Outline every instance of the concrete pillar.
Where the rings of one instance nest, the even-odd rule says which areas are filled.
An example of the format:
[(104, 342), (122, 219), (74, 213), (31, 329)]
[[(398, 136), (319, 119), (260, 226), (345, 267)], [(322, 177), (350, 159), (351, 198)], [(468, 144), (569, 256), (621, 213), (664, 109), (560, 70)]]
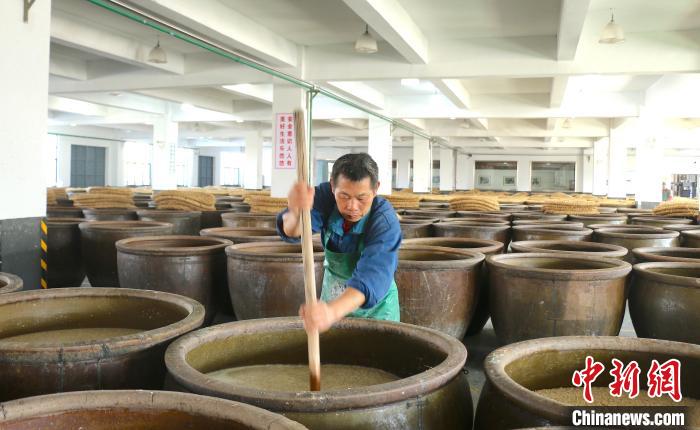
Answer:
[(606, 137), (594, 142), (593, 157), (593, 194), (598, 195), (606, 195), (608, 192), (608, 140)]
[(626, 197), (625, 174), (627, 162), (627, 148), (625, 138), (625, 132), (614, 128), (610, 133), (610, 138), (608, 148), (608, 197), (621, 198)]
[(664, 182), (664, 170), (661, 165), (664, 155), (664, 149), (662, 144), (658, 143), (654, 137), (650, 137), (642, 140), (637, 146), (636, 153), (635, 183), (636, 187), (635, 192), (635, 197), (640, 207), (653, 207), (662, 200), (662, 182)]
[(413, 136), (413, 191), (416, 192), (426, 193), (431, 191), (432, 171), (432, 161), (430, 143), (428, 139), (418, 136)]
[[(304, 109), (306, 105), (306, 94), (304, 90), (278, 80), (275, 80), (273, 84), (273, 108), (272, 117), (273, 137), (272, 145), (278, 144), (277, 137), (275, 134), (276, 115), (280, 113), (292, 113), (298, 109)], [(296, 169), (281, 169), (271, 160), (272, 164), (271, 181), (271, 197), (287, 197), (290, 188), (297, 179), (297, 174)]]
[(153, 123), (153, 148), (152, 171), (152, 185), (153, 189), (160, 190), (177, 189), (176, 154), (178, 138), (178, 123), (171, 120), (169, 113)]
[(455, 150), (441, 147), (440, 150), (440, 191), (455, 191)]
[(528, 160), (521, 160), (517, 161), (517, 168), (516, 187), (517, 191), (531, 191), (532, 171), (531, 160), (527, 159)]
[[(262, 165), (263, 153), (263, 139), (261, 133), (257, 131), (245, 133), (245, 160), (243, 184), (244, 188), (249, 189), (261, 189), (263, 185)], [(277, 169), (273, 169), (273, 186), (274, 184), (274, 171)]]
[(0, 92), (2, 99), (0, 106), (0, 177), (0, 199), (6, 203), (0, 206), (0, 271), (16, 274), (24, 280), (24, 289), (35, 289), (40, 287), (40, 219), (45, 213), (46, 196), (45, 157), (47, 140), (49, 53), (51, 0), (36, 2), (30, 10), (28, 22), (23, 22), (23, 1), (0, 1), (0, 26), (3, 36), (0, 40), (0, 48), (5, 59), (0, 69)]
[(378, 190), (379, 194), (388, 195), (392, 193), (392, 145), (391, 124), (388, 122), (370, 115), (369, 118), (368, 143), (368, 153), (378, 165), (380, 186)]
[(594, 180), (593, 181), (594, 169), (594, 157), (593, 150), (589, 149), (585, 149), (583, 153), (582, 158), (582, 178), (581, 191), (585, 193), (592, 193)]
[(469, 155), (460, 153), (457, 155), (456, 172), (456, 190), (469, 190), (474, 188), (474, 180), (475, 160)]
[(410, 179), (410, 157), (409, 153), (406, 148), (401, 148), (400, 150), (394, 151), (397, 164), (396, 183), (396, 187), (400, 189), (407, 188), (409, 187)]

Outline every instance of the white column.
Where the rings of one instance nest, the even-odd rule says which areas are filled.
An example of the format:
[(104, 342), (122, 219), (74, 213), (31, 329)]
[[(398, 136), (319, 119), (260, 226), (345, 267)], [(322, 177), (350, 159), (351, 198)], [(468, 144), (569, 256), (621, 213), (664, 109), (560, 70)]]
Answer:
[(379, 172), (379, 179), (380, 185), (378, 190), (379, 194), (387, 195), (392, 193), (392, 147), (391, 124), (388, 122), (370, 115), (369, 118), (368, 143), (368, 152), (377, 164)]
[(454, 191), (455, 187), (455, 150), (441, 147), (440, 150), (440, 185), (439, 187), (440, 191)]
[[(274, 130), (277, 113), (291, 113), (298, 109), (305, 109), (306, 101), (306, 95), (304, 90), (281, 81), (275, 80), (273, 86), (273, 101), (272, 118), (273, 138), (272, 142), (273, 148), (277, 141), (274, 137)], [(278, 169), (273, 160), (271, 160), (272, 164), (271, 181), (271, 197), (287, 197), (290, 188), (296, 180), (297, 176), (296, 169)]]
[(606, 195), (608, 192), (608, 140), (606, 137), (594, 142), (593, 159), (593, 194), (598, 195)]
[(621, 198), (626, 197), (625, 174), (627, 163), (627, 148), (625, 140), (625, 134), (622, 130), (613, 129), (610, 133), (610, 138), (608, 148), (608, 197)]
[[(662, 162), (664, 155), (664, 150), (663, 145), (659, 144), (654, 137), (649, 137), (641, 141), (638, 145), (636, 150), (635, 171), (635, 185), (636, 183), (635, 197), (638, 203), (647, 202), (659, 203), (662, 199), (662, 182), (664, 182), (664, 171)], [(670, 187), (670, 184), (665, 184)]]
[(582, 192), (587, 193), (592, 193), (593, 189), (594, 179), (593, 180), (594, 172), (594, 157), (593, 150), (587, 149), (583, 151), (582, 160), (582, 184), (581, 188)]
[(456, 190), (466, 190), (473, 189), (474, 185), (474, 173), (475, 163), (472, 157), (458, 152), (457, 157), (457, 161), (455, 169), (456, 171)]
[(0, 92), (2, 99), (0, 106), (0, 176), (0, 197), (6, 204), (0, 205), (0, 219), (39, 217), (45, 215), (46, 193), (46, 181), (45, 174), (48, 109), (47, 105), (49, 61), (50, 17), (51, 1), (36, 1), (32, 8), (27, 23), (23, 22), (23, 1), (0, 1), (0, 27), (2, 31), (0, 46), (4, 60), (0, 69)]
[(176, 162), (176, 153), (178, 137), (178, 123), (170, 120), (170, 115), (169, 113), (154, 122), (153, 127), (153, 148), (152, 171), (152, 187), (156, 190), (177, 189)]
[(397, 162), (396, 187), (400, 189), (407, 188), (409, 187), (410, 177), (410, 153), (408, 148), (401, 148), (393, 151), (393, 153)]
[(418, 136), (413, 136), (413, 192), (431, 192), (432, 168), (432, 161), (430, 145), (428, 139)]
[(530, 158), (525, 160), (517, 160), (517, 168), (516, 187), (517, 191), (531, 191), (532, 171), (531, 162)]
[[(245, 154), (244, 179), (243, 183), (245, 189), (261, 189), (263, 184), (262, 181), (262, 165), (263, 139), (261, 133), (257, 131), (245, 133)], [(274, 174), (275, 169), (273, 169), (273, 188), (274, 186)]]

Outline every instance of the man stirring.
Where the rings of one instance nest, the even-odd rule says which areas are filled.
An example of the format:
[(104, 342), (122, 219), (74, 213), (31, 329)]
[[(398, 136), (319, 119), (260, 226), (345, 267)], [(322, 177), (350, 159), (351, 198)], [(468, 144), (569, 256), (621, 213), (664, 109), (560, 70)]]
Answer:
[(311, 210), (311, 224), (314, 233), (320, 232), (325, 255), (324, 266), (324, 275), (320, 301), (313, 305), (302, 305), (299, 312), (307, 330), (317, 329), (320, 333), (328, 330), (334, 323), (347, 316), (363, 318), (398, 321), (400, 317), (398, 292), (394, 279), (394, 275), (398, 262), (398, 252), (401, 241), (401, 232), (399, 222), (392, 205), (385, 199), (376, 195), (379, 185), (377, 164), (367, 153), (345, 154), (333, 164), (330, 182), (323, 183), (315, 188), (299, 182), (294, 184), (288, 195), (288, 208), (277, 215), (277, 231), (281, 238), (288, 242), (297, 243), (301, 234), (301, 211), (307, 208)]

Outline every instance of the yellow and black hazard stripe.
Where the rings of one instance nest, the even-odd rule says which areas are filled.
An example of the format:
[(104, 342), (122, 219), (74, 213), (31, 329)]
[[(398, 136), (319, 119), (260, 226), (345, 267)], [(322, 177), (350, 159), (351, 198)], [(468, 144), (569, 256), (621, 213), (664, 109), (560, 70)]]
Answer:
[(42, 289), (48, 289), (48, 228), (46, 223), (43, 218), (41, 221), (40, 248), (41, 246), (41, 258), (40, 262), (41, 268), (41, 279), (40, 281)]

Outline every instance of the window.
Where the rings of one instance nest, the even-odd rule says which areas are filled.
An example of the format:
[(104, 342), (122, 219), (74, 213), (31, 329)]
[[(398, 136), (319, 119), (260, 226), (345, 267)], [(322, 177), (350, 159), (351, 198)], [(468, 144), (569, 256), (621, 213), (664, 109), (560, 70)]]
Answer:
[(70, 187), (80, 187), (105, 186), (105, 170), (106, 148), (102, 147), (75, 145), (71, 145), (71, 178)]
[(244, 163), (245, 158), (245, 154), (241, 152), (223, 151), (221, 154), (221, 184), (229, 186), (241, 186), (242, 184), (241, 169)]
[(45, 153), (47, 158), (46, 163), (46, 183), (48, 187), (59, 186), (58, 181), (58, 136), (49, 134), (47, 137), (47, 147)]
[(195, 154), (193, 149), (185, 148), (176, 148), (176, 166), (177, 186), (192, 187), (193, 166), (193, 162)]
[(439, 188), (440, 184), (440, 160), (433, 160), (432, 167), (432, 187), (435, 188)]
[(485, 190), (496, 190), (513, 191), (517, 190), (517, 161), (477, 161), (475, 164), (475, 188)]
[(123, 157), (125, 169), (125, 178), (127, 186), (151, 186), (151, 171), (152, 145), (140, 142), (127, 142), (124, 143)]
[(575, 191), (575, 163), (561, 162), (532, 162), (531, 167), (531, 187), (532, 191)]

